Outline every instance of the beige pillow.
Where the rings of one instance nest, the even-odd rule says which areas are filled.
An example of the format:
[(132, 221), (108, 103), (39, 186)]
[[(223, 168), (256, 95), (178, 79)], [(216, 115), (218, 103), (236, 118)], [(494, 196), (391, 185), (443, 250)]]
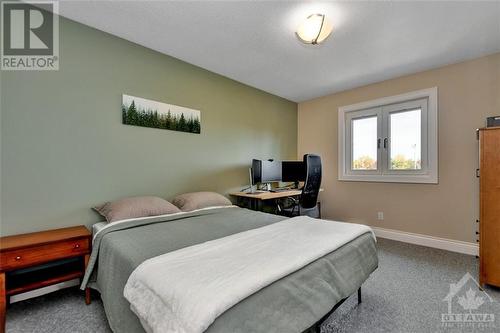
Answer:
[(152, 196), (143, 196), (141, 197), (130, 197), (121, 199), (111, 202), (107, 202), (102, 205), (93, 208), (100, 214), (105, 217), (108, 222), (112, 222), (120, 220), (142, 217), (162, 215), (181, 212), (178, 208), (169, 202), (161, 198)]
[(220, 194), (213, 192), (193, 192), (179, 195), (174, 198), (172, 202), (173, 204), (183, 211), (190, 211), (203, 208), (214, 206), (225, 206), (232, 205), (231, 201), (225, 197)]

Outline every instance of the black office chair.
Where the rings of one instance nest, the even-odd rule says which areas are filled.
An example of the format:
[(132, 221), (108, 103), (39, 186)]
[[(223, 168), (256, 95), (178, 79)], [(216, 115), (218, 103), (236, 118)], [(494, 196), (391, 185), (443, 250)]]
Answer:
[(291, 206), (283, 208), (278, 204), (278, 209), (283, 215), (292, 217), (293, 216), (302, 216), (304, 215), (316, 218), (321, 218), (321, 211), (317, 201), (321, 185), (322, 171), (321, 159), (320, 156), (312, 154), (306, 154), (303, 158), (306, 168), (306, 179), (300, 196), (298, 200), (292, 197), (287, 198), (287, 200), (292, 202)]

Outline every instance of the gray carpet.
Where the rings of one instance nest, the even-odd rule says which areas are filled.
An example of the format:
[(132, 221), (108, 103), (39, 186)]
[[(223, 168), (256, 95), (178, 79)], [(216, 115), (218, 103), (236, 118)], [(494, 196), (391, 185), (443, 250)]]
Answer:
[[(363, 286), (363, 302), (358, 306), (355, 296), (348, 299), (328, 320), (322, 327), (322, 332), (413, 332), (500, 332), (500, 289), (489, 288), (485, 290), (492, 299), (490, 300), (469, 280), (453, 299), (453, 313), (471, 313), (494, 314), (494, 322), (484, 323), (473, 322), (463, 323), (454, 323), (444, 327), (440, 315), (448, 312), (448, 304), (443, 301), (450, 289), (450, 283), (456, 283), (468, 272), (475, 278), (477, 274), (477, 261), (474, 257), (387, 240), (379, 239), (379, 268)], [(75, 289), (68, 289), (37, 298), (13, 304), (7, 310), (7, 332), (110, 332), (101, 302), (95, 293), (91, 305), (85, 306), (82, 293)]]

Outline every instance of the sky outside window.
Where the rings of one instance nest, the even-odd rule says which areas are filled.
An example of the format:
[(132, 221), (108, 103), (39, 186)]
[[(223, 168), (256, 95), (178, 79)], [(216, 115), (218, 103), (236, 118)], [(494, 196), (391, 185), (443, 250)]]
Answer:
[(377, 170), (377, 116), (369, 117), (352, 120), (352, 170)]
[(420, 108), (415, 110), (395, 113), (390, 114), (390, 131), (391, 135), (390, 142), (390, 160), (391, 158), (390, 168), (394, 170), (416, 170), (421, 169), (421, 112)]
[[(389, 168), (393, 170), (421, 170), (421, 109), (391, 113), (389, 116), (390, 136), (389, 140), (390, 148), (390, 163)], [(378, 138), (377, 129), (377, 116), (352, 119), (352, 170), (377, 170), (377, 142)]]

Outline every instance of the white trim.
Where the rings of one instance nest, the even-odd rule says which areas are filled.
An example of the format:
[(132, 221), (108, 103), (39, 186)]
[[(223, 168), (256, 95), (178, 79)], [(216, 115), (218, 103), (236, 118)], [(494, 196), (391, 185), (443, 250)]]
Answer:
[[(345, 181), (391, 182), (408, 183), (425, 183), (438, 184), (438, 90), (436, 86), (432, 88), (420, 90), (394, 96), (385, 97), (373, 100), (340, 107), (338, 110), (338, 180)], [(348, 157), (346, 150), (346, 129), (345, 127), (346, 113), (386, 106), (393, 104), (416, 100), (424, 98), (428, 99), (427, 112), (427, 156), (428, 160), (427, 171), (425, 174), (373, 174), (350, 174), (346, 168), (346, 160)]]
[(399, 241), (407, 243), (430, 247), (454, 252), (477, 256), (479, 252), (479, 248), (477, 244), (473, 243), (448, 239), (413, 233), (406, 232), (390, 229), (375, 227), (371, 227), (377, 237)]

